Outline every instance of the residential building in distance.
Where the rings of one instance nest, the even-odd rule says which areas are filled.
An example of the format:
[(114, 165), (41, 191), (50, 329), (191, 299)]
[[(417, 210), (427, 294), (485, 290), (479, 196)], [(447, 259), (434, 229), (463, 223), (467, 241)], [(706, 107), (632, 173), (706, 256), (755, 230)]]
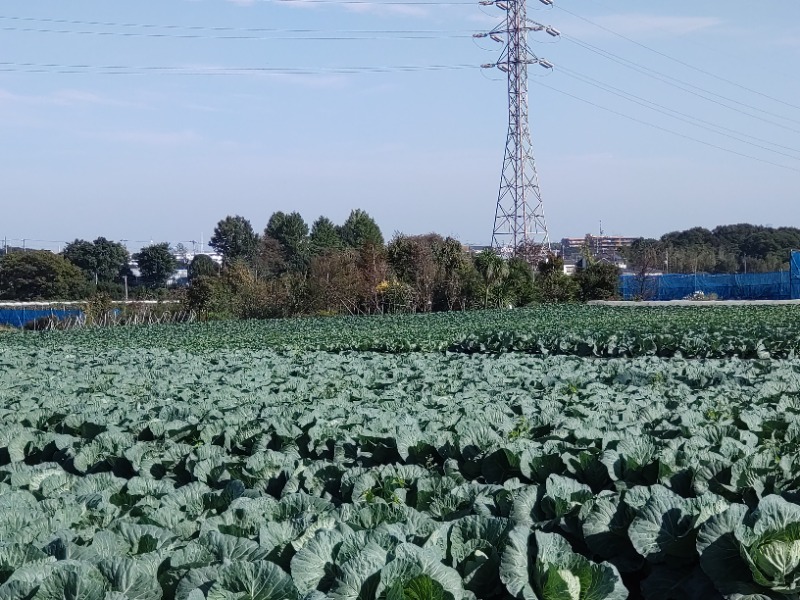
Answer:
[(613, 235), (597, 235), (587, 234), (586, 236), (578, 238), (563, 238), (561, 241), (561, 246), (564, 257), (575, 254), (579, 255), (583, 254), (585, 247), (592, 256), (599, 258), (618, 253), (620, 249), (629, 247), (639, 238)]
[(630, 246), (639, 238), (614, 235), (596, 235), (588, 234), (583, 237), (565, 238), (561, 239), (561, 255), (564, 261), (564, 273), (572, 275), (582, 266), (588, 256), (596, 260), (612, 263), (624, 271), (627, 266), (625, 260), (621, 253), (622, 249)]

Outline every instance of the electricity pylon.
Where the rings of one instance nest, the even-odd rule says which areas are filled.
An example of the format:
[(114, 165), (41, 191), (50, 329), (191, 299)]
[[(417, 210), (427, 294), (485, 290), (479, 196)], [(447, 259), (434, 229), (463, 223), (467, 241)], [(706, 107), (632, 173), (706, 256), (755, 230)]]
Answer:
[[(531, 262), (539, 262), (550, 250), (550, 242), (545, 219), (543, 204), (530, 136), (528, 102), (528, 65), (536, 64), (551, 70), (554, 65), (536, 56), (530, 49), (527, 42), (528, 31), (544, 32), (554, 37), (561, 35), (557, 29), (526, 19), (526, 0), (481, 0), (481, 5), (494, 5), (507, 12), (505, 22), (488, 33), (478, 33), (475, 37), (488, 37), (495, 41), (506, 43), (498, 62), (481, 65), (485, 68), (497, 68), (507, 74), (509, 121), (506, 145), (492, 238), (492, 246), (503, 254), (513, 256), (522, 255)], [(539, 0), (550, 6), (554, 0)]]

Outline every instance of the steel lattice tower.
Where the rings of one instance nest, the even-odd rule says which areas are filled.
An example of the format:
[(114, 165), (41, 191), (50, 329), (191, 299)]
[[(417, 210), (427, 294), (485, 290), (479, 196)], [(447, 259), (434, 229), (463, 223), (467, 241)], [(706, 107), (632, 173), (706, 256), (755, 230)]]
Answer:
[[(528, 31), (543, 31), (555, 37), (560, 33), (555, 29), (527, 19), (526, 12), (526, 0), (483, 0), (482, 5), (494, 5), (506, 11), (506, 22), (488, 33), (479, 34), (475, 37), (489, 37), (496, 41), (505, 41), (505, 47), (498, 61), (481, 66), (485, 68), (498, 68), (507, 74), (509, 119), (506, 145), (492, 238), (492, 247), (504, 254), (513, 256), (522, 255), (532, 262), (539, 262), (551, 249), (530, 135), (528, 101), (528, 65), (535, 64), (552, 69), (552, 64), (536, 56), (528, 47), (527, 38)], [(552, 0), (540, 0), (546, 4), (552, 4)]]

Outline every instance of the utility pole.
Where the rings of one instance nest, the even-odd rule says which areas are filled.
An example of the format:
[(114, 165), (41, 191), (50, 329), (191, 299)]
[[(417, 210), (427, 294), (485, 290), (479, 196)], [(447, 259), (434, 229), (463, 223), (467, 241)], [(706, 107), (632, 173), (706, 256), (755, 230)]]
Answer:
[[(547, 69), (554, 68), (551, 63), (536, 56), (527, 45), (528, 31), (543, 32), (557, 38), (561, 33), (552, 27), (527, 19), (526, 0), (481, 0), (480, 5), (494, 5), (507, 12), (505, 22), (488, 33), (474, 34), (478, 38), (487, 37), (498, 42), (506, 42), (498, 62), (481, 65), (485, 68), (497, 68), (507, 74), (508, 96), (508, 132), (492, 237), (492, 247), (507, 255), (524, 254), (526, 259), (532, 262), (539, 262), (551, 250), (529, 128), (528, 93), (528, 65), (537, 64)], [(543, 4), (552, 5), (554, 0), (540, 0)]]

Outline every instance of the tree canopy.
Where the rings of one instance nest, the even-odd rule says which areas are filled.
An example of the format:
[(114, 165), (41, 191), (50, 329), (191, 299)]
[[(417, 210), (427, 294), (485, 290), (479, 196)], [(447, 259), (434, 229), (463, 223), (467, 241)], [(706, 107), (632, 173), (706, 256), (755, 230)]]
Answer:
[(580, 289), (580, 299), (584, 301), (595, 300), (609, 300), (615, 298), (618, 294), (620, 270), (616, 265), (607, 262), (599, 261), (592, 261), (584, 268), (579, 270), (575, 275), (575, 279)]
[(77, 267), (62, 256), (43, 250), (10, 253), (0, 257), (0, 298), (7, 300), (32, 301), (61, 300), (74, 300), (83, 298), (88, 292), (88, 286), (84, 273)]
[(216, 264), (210, 256), (203, 254), (196, 254), (193, 258), (188, 267), (188, 278), (190, 282), (197, 277), (208, 276), (215, 276), (218, 272), (218, 268)]
[(254, 231), (252, 225), (245, 217), (238, 216), (227, 216), (217, 224), (210, 240), (209, 245), (223, 256), (226, 263), (241, 259), (247, 261), (255, 255), (258, 247), (259, 237)]
[(367, 244), (378, 246), (384, 246), (384, 238), (378, 225), (366, 212), (360, 209), (355, 209), (350, 214), (348, 218), (340, 229), (340, 235), (344, 244), (353, 248), (359, 248)]
[(141, 282), (148, 286), (155, 288), (164, 287), (176, 269), (177, 261), (172, 254), (168, 243), (164, 242), (142, 248), (134, 257), (138, 264)]
[(711, 230), (699, 227), (667, 233), (657, 240), (639, 240), (625, 252), (630, 267), (637, 271), (648, 270), (665, 270), (678, 273), (706, 272), (713, 273), (750, 272), (765, 272), (778, 271), (788, 267), (789, 254), (792, 249), (800, 248), (800, 229), (791, 227), (770, 227), (746, 224), (722, 225)]
[(128, 251), (122, 244), (108, 240), (103, 237), (99, 237), (92, 242), (77, 239), (66, 246), (62, 253), (63, 257), (80, 269), (90, 281), (111, 282), (117, 279), (128, 261), (129, 257)]
[(342, 241), (339, 229), (328, 217), (321, 216), (313, 223), (310, 234), (310, 248), (312, 255), (318, 255), (328, 250), (342, 246)]
[(307, 267), (309, 259), (309, 227), (301, 215), (297, 211), (288, 214), (278, 211), (273, 214), (269, 220), (264, 232), (264, 237), (273, 239), (278, 242), (289, 267), (292, 271), (300, 271)]

